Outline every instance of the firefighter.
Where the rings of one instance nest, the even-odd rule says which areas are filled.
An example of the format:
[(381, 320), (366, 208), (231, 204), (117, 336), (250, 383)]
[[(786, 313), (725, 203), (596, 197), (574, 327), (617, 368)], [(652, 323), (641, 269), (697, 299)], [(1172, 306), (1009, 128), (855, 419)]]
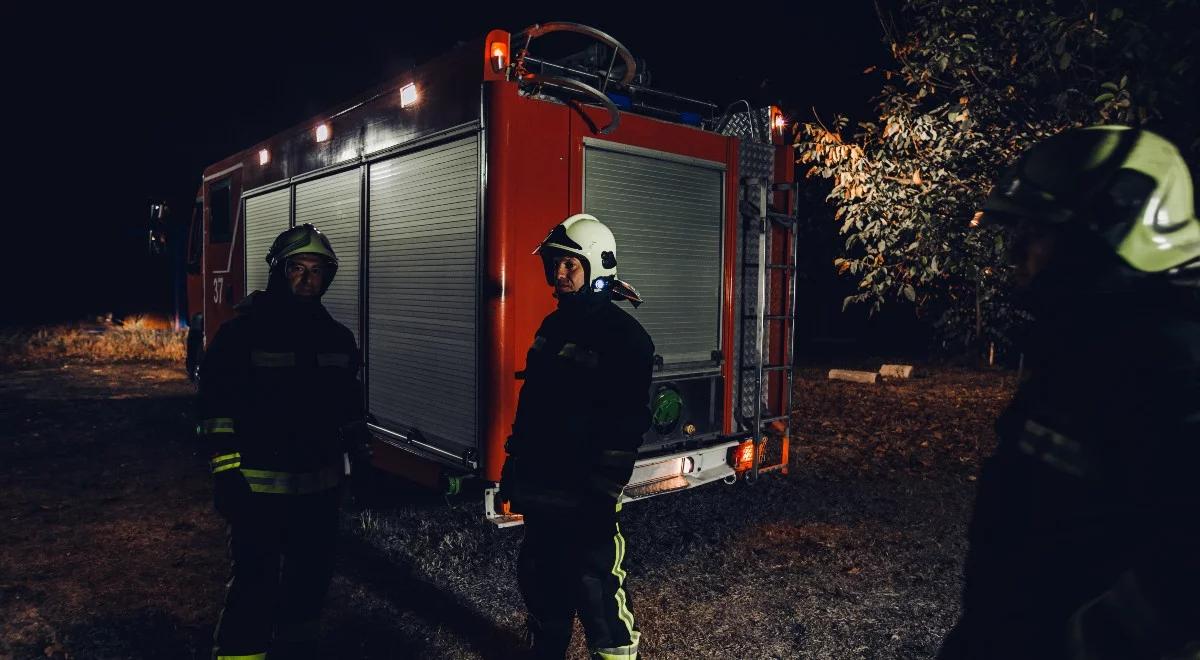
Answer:
[(279, 234), (266, 256), (270, 271), (267, 290), (254, 292), (236, 306), (237, 316), (221, 326), (201, 365), (198, 403), (201, 433), (211, 454), (215, 508), (227, 521), (232, 567), (224, 604), (216, 629), (214, 654), (218, 658), (260, 658), (311, 654), (321, 607), (332, 575), (344, 456), (347, 450), (361, 456), (367, 440), (358, 372), (359, 355), (352, 332), (332, 318), (320, 301), (336, 274), (338, 261), (328, 239), (312, 225), (304, 224)]
[(1195, 476), (1200, 460), (1200, 232), (1188, 168), (1173, 144), (1149, 131), (1113, 126), (1069, 130), (1033, 146), (995, 187), (984, 205), (984, 216), (1010, 230), (1010, 257), (1035, 319), (1026, 351), (1030, 372), (997, 422), (998, 448), (983, 466), (974, 514), (969, 529), (961, 619), (943, 642), (940, 659), (1059, 658), (1076, 660), (1200, 658), (1200, 493)]
[(642, 437), (650, 423), (649, 390), (655, 345), (639, 323), (613, 302), (624, 298), (636, 306), (642, 301), (632, 286), (616, 278), (616, 247), (612, 232), (594, 216), (578, 213), (558, 224), (534, 251), (542, 257), (546, 280), (557, 299), (557, 309), (544, 319), (527, 354), (526, 367), (501, 482), (501, 497), (525, 517), (525, 534), (518, 562), (518, 584), (528, 609), (528, 635), (534, 657), (563, 659), (570, 642), (575, 614), (579, 613), (593, 658), (636, 659), (639, 640), (622, 566), (626, 545), (618, 523), (621, 493), (631, 474)]

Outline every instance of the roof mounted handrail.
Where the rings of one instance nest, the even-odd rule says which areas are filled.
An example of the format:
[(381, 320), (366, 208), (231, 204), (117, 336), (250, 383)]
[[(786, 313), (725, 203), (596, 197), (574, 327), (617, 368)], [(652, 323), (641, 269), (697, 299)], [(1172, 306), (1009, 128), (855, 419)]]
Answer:
[(610, 123), (597, 131), (601, 134), (609, 134), (618, 127), (620, 117), (618, 108), (604, 92), (578, 80), (557, 76), (546, 76), (528, 71), (524, 65), (524, 60), (528, 53), (530, 43), (534, 39), (553, 32), (571, 32), (591, 37), (614, 49), (614, 54), (610, 62), (608, 73), (603, 84), (606, 88), (618, 56), (625, 63), (625, 71), (620, 81), (621, 85), (628, 85), (635, 77), (637, 70), (637, 63), (630, 51), (621, 43), (603, 31), (582, 24), (570, 22), (550, 22), (543, 24), (535, 24), (526, 28), (514, 36), (514, 41), (524, 36), (525, 44), (514, 59), (513, 66), (517, 78), (522, 81), (561, 87), (581, 93), (594, 99), (608, 111), (611, 117)]

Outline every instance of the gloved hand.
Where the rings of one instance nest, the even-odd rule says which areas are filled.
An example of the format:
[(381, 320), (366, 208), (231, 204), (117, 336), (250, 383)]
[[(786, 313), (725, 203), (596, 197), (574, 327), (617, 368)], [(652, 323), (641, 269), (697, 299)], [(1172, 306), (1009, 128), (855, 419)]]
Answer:
[(213, 498), (214, 508), (229, 522), (234, 522), (238, 517), (246, 512), (249, 502), (251, 491), (249, 484), (239, 469), (229, 469), (213, 474)]
[(1151, 650), (1159, 641), (1149, 634), (1149, 629), (1155, 621), (1143, 607), (1144, 599), (1137, 592), (1136, 581), (1130, 572), (1122, 575), (1114, 586), (1076, 611), (1067, 622), (1067, 657), (1073, 660), (1116, 660), (1120, 658), (1149, 657), (1158, 657), (1163, 654)]
[(366, 425), (367, 420), (350, 423), (342, 427), (341, 432), (342, 445), (345, 452), (349, 455), (352, 465), (370, 465), (373, 454), (371, 434)]

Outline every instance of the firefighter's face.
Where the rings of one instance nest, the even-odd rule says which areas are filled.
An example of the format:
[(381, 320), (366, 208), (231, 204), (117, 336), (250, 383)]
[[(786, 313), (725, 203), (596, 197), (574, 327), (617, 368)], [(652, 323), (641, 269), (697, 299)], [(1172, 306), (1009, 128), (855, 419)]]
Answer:
[(552, 264), (556, 293), (564, 294), (577, 292), (584, 286), (585, 274), (585, 269), (580, 259), (570, 255), (561, 255), (554, 257)]
[(1042, 227), (1022, 223), (1016, 227), (1009, 245), (1007, 257), (1009, 262), (1014, 268), (1013, 274), (1016, 285), (1022, 289), (1030, 287), (1038, 274), (1045, 270), (1054, 255), (1055, 235)]
[(300, 254), (288, 258), (285, 268), (285, 273), (292, 294), (297, 297), (309, 299), (314, 299), (320, 296), (325, 283), (329, 275), (328, 267), (324, 259), (316, 255)]

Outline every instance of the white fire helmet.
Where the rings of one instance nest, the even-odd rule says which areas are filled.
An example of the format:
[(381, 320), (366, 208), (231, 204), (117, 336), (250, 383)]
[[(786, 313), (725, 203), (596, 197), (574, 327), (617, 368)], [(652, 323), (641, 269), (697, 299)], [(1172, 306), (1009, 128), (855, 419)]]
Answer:
[(587, 286), (597, 293), (609, 288), (615, 298), (629, 299), (635, 306), (643, 302), (633, 287), (617, 279), (617, 263), (615, 238), (611, 230), (593, 215), (581, 213), (569, 217), (554, 227), (532, 253), (542, 255), (547, 283), (553, 286), (552, 257), (555, 251), (577, 256), (584, 265), (587, 278)]

